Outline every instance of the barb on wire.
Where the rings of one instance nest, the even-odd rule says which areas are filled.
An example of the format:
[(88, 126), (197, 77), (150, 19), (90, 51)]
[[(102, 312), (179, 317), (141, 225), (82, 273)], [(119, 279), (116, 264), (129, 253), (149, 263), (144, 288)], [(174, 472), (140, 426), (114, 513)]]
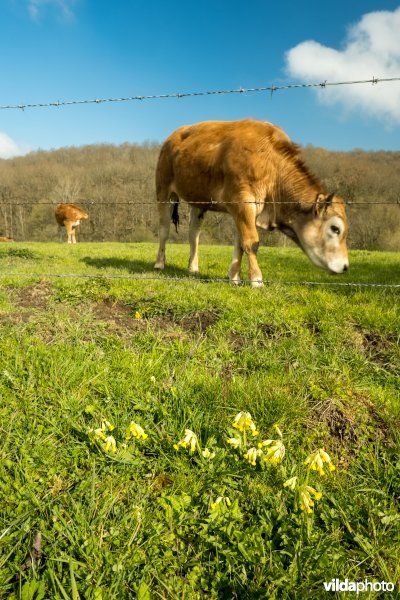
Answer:
[[(193, 276), (167, 276), (147, 275), (143, 276), (133, 275), (88, 274), (70, 273), (43, 273), (21, 272), (5, 272), (1, 271), (0, 277), (29, 277), (52, 278), (66, 278), (89, 279), (114, 280), (145, 281), (155, 281), (175, 283), (180, 282), (203, 283), (223, 283), (232, 284), (231, 280), (223, 277)], [(307, 281), (266, 280), (262, 281), (266, 285), (312, 286), (347, 287), (374, 288), (388, 288), (396, 289), (400, 288), (400, 284), (391, 284), (352, 282), (343, 282), (335, 281), (329, 282)], [(251, 284), (253, 280), (244, 280), (241, 281), (240, 287), (247, 284)]]
[(275, 85), (259, 87), (204, 91), (192, 92), (183, 92), (147, 95), (136, 95), (124, 97), (102, 98), (75, 100), (56, 101), (51, 102), (10, 104), (0, 105), (0, 110), (13, 109), (17, 109), (24, 110), (30, 108), (39, 108), (58, 107), (76, 105), (99, 104), (106, 103), (135, 101), (169, 99), (194, 97), (249, 93), (262, 92), (270, 92), (272, 96), (273, 92), (297, 89), (326, 88), (333, 86), (338, 86), (364, 84), (370, 83), (374, 85), (384, 82), (396, 82), (400, 81), (400, 77), (384, 78), (377, 78), (373, 75), (372, 79), (332, 82), (305, 83), (291, 84), (276, 86)]

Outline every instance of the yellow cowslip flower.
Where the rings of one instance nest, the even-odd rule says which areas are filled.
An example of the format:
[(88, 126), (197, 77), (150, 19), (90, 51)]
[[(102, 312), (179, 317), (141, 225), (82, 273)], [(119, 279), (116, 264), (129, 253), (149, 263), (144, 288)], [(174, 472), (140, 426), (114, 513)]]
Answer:
[(117, 447), (115, 438), (112, 436), (107, 436), (103, 447), (104, 451), (112, 454), (116, 454), (117, 452)]
[(251, 465), (255, 466), (256, 464), (257, 457), (261, 455), (263, 451), (254, 447), (250, 447), (244, 455), (244, 459), (248, 461)]
[(135, 319), (137, 320), (140, 320), (142, 317), (141, 313), (138, 311), (136, 311), (134, 317), (135, 315)]
[(265, 462), (275, 465), (279, 464), (282, 462), (285, 455), (285, 446), (281, 440), (265, 440), (270, 444), (264, 444), (269, 446), (267, 451), (265, 453)]
[(184, 437), (176, 444), (175, 443), (174, 448), (178, 451), (180, 447), (185, 448), (189, 447), (189, 452), (193, 453), (198, 445), (198, 440), (196, 434), (192, 431), (186, 428)]
[(202, 456), (207, 459), (212, 460), (215, 456), (215, 452), (210, 452), (210, 450), (206, 447), (202, 452)]
[(103, 441), (107, 438), (106, 437), (104, 430), (102, 428), (99, 428), (95, 429), (90, 429), (89, 432), (96, 440), (100, 440)]
[(240, 411), (236, 416), (233, 423), (233, 427), (237, 429), (242, 432), (249, 430), (251, 431), (253, 436), (257, 436), (258, 432), (255, 424), (250, 413), (248, 412)]
[(323, 449), (319, 449), (311, 454), (305, 459), (304, 464), (306, 464), (310, 470), (317, 471), (321, 476), (325, 475), (324, 466), (325, 462), (328, 466), (329, 470), (331, 471), (335, 470), (335, 466), (332, 464), (330, 456)]
[(104, 419), (101, 421), (101, 425), (100, 427), (95, 429), (91, 428), (89, 429), (89, 433), (99, 440), (103, 440), (107, 437), (105, 435), (107, 431), (111, 431), (115, 428), (114, 427), (111, 423)]
[(299, 490), (300, 504), (300, 508), (308, 513), (312, 513), (312, 507), (314, 506), (314, 502), (312, 499), (311, 495), (314, 496), (315, 500), (320, 500), (322, 496), (321, 492), (319, 492), (312, 487), (313, 486), (303, 485)]
[(269, 445), (275, 441), (276, 440), (268, 439), (266, 440), (262, 440), (262, 441), (258, 443), (258, 448), (262, 449), (264, 447)]
[(283, 435), (280, 428), (279, 428), (278, 424), (274, 424), (273, 427), (276, 431), (281, 439), (282, 437), (283, 439)]
[(113, 431), (115, 427), (108, 421), (104, 419), (103, 419), (101, 423), (101, 429), (104, 431)]
[(227, 439), (227, 443), (236, 448), (240, 447), (242, 443), (241, 439), (233, 437)]
[(283, 487), (287, 487), (292, 490), (293, 490), (296, 488), (297, 482), (297, 476), (295, 476), (291, 478), (284, 482)]
[(229, 508), (231, 504), (231, 499), (230, 501), (229, 497), (223, 496), (219, 496), (215, 501), (215, 502), (210, 503), (210, 510), (212, 511)]
[(138, 439), (145, 440), (148, 438), (148, 434), (146, 434), (141, 426), (136, 423), (132, 421), (128, 427), (126, 431), (126, 439), (133, 437)]

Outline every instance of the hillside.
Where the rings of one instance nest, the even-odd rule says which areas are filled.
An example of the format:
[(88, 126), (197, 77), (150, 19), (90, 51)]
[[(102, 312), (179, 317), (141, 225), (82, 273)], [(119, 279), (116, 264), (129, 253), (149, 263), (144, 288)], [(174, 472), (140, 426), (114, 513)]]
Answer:
[[(79, 234), (80, 241), (154, 241), (157, 234), (157, 220), (154, 208), (155, 197), (154, 174), (159, 148), (156, 144), (125, 144), (118, 146), (104, 144), (74, 148), (34, 152), (24, 157), (0, 161), (0, 235), (7, 235), (19, 241), (51, 241), (64, 240), (65, 234), (58, 231), (54, 218), (54, 205), (60, 202), (76, 202), (90, 213), (90, 219), (80, 227)], [(348, 211), (350, 223), (350, 247), (361, 249), (400, 250), (400, 205), (385, 205), (380, 202), (400, 202), (400, 152), (366, 152), (357, 150), (350, 153), (332, 152), (320, 148), (308, 147), (302, 150), (305, 162), (330, 190), (339, 192), (348, 202), (370, 202), (367, 206), (350, 205)], [(224, 215), (207, 215), (202, 242), (229, 243), (231, 239), (231, 222)], [(182, 226), (179, 235), (173, 234), (173, 240), (187, 241), (187, 206), (182, 211)], [(290, 245), (289, 241), (279, 234), (263, 236), (263, 241), (269, 245)]]

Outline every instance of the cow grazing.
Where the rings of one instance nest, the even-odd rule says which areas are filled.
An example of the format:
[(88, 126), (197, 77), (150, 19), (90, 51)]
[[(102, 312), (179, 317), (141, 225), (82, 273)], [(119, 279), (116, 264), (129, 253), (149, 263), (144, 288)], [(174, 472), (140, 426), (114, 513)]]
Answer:
[(0, 242), (14, 242), (14, 239), (6, 236), (0, 236)]
[(55, 216), (57, 223), (61, 226), (65, 226), (67, 233), (68, 239), (68, 243), (76, 243), (75, 228), (80, 224), (81, 220), (84, 220), (88, 218), (88, 214), (84, 210), (74, 204), (62, 203), (56, 206), (55, 212)]
[(299, 149), (280, 128), (269, 123), (252, 120), (235, 121), (209, 121), (179, 128), (162, 144), (156, 172), (156, 187), (159, 217), (159, 247), (155, 268), (163, 269), (165, 265), (165, 246), (168, 238), (171, 218), (177, 226), (179, 200), (184, 199), (190, 206), (189, 238), (190, 246), (189, 272), (198, 272), (198, 247), (201, 223), (206, 211), (226, 212), (232, 215), (236, 228), (233, 256), (229, 271), (229, 278), (234, 284), (239, 282), (243, 252), (247, 254), (249, 265), (249, 278), (253, 287), (262, 286), (262, 275), (256, 257), (259, 244), (257, 227), (267, 230), (280, 230), (299, 245), (313, 263), (333, 273), (341, 273), (348, 269), (347, 236), (347, 221), (344, 202), (340, 197), (326, 192), (318, 181), (308, 170), (299, 157)]

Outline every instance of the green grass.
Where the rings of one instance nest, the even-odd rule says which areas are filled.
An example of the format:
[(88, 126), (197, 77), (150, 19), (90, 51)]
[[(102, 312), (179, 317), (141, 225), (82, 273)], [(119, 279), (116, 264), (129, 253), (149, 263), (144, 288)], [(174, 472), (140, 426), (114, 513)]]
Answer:
[[(398, 582), (400, 558), (399, 361), (399, 292), (398, 288), (284, 285), (284, 281), (400, 283), (399, 254), (352, 252), (350, 272), (335, 278), (312, 267), (297, 249), (260, 249), (260, 263), (265, 279), (276, 282), (259, 289), (202, 282), (201, 277), (225, 277), (232, 249), (208, 245), (201, 248), (201, 275), (186, 281), (165, 281), (162, 274), (153, 274), (156, 244), (19, 244), (0, 246), (0, 597), (30, 599), (186, 598), (292, 599), (335, 597), (324, 592), (323, 582), (338, 579)], [(236, 413), (249, 410), (261, 434), (257, 439), (278, 438), (273, 425), (278, 422), (287, 451), (283, 462), (275, 467), (260, 460), (253, 467), (227, 443)], [(294, 474), (323, 493), (310, 516), (300, 509), (296, 493), (282, 486)], [(305, 456), (324, 447), (337, 469), (323, 478), (303, 466)], [(187, 246), (169, 245), (166, 277), (186, 276)], [(201, 447), (216, 452), (214, 460), (173, 447), (189, 428), (197, 434)], [(105, 419), (113, 424), (118, 453), (105, 451), (103, 442), (92, 433)], [(125, 443), (125, 431), (131, 420), (141, 425), (149, 438)], [(25, 568), (37, 530), (42, 534), (42, 557)], [(52, 277), (57, 274), (136, 276), (136, 280)], [(229, 497), (231, 505), (211, 506), (218, 496)], [(6, 273), (26, 273), (24, 278)]]

